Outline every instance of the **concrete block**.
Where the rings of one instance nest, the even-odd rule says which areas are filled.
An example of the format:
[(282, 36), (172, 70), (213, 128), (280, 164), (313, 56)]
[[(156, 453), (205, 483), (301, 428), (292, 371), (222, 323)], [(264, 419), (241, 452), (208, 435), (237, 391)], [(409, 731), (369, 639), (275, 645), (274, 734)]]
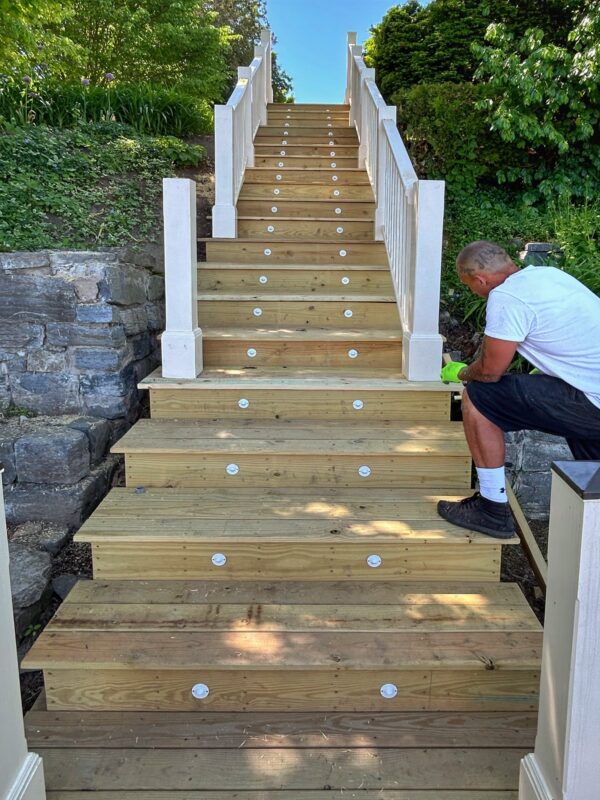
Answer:
[(89, 325), (74, 323), (50, 323), (47, 327), (47, 343), (52, 346), (65, 347), (109, 347), (114, 348), (123, 347), (126, 343), (125, 330), (120, 326), (109, 326)]
[(104, 497), (109, 489), (113, 475), (119, 463), (119, 458), (110, 455), (106, 460), (92, 470), (90, 474), (76, 484), (66, 486), (32, 485), (25, 487), (16, 485), (6, 491), (6, 512), (8, 523), (17, 524), (32, 520), (41, 520), (78, 529)]
[(61, 426), (46, 426), (48, 427), (24, 435), (15, 442), (15, 456), (17, 475), (20, 483), (67, 485), (75, 484), (90, 472), (90, 456), (88, 439), (84, 432)]
[(51, 558), (49, 553), (30, 549), (18, 543), (9, 542), (9, 565), (13, 606), (17, 608), (26, 608), (38, 602), (49, 585), (51, 570)]
[(93, 467), (100, 462), (106, 454), (109, 447), (111, 432), (111, 426), (108, 420), (94, 417), (80, 417), (69, 423), (69, 427), (82, 432), (87, 436), (91, 463)]
[(37, 324), (47, 321), (72, 321), (75, 317), (75, 305), (76, 297), (73, 287), (66, 282), (59, 279), (40, 275), (27, 275), (5, 272), (0, 274), (0, 319), (6, 322), (35, 319)]
[(21, 375), (13, 375), (11, 381), (12, 398), (15, 404), (31, 409), (39, 413), (53, 415), (76, 413), (80, 412), (79, 381), (79, 376), (62, 373), (26, 373)]
[(120, 265), (118, 266), (110, 266), (106, 268), (104, 279), (100, 282), (100, 296), (105, 300), (120, 305), (126, 306), (144, 303), (146, 299), (146, 274), (141, 270), (132, 268), (127, 269)]

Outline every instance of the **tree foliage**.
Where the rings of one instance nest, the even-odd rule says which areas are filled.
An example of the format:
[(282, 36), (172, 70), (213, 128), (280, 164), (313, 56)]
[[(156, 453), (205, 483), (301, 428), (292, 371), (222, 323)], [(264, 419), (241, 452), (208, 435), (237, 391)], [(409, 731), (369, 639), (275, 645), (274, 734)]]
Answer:
[(566, 40), (572, 8), (579, 6), (582, 0), (466, 0), (434, 0), (424, 7), (415, 0), (409, 0), (403, 4), (392, 7), (379, 25), (372, 27), (372, 35), (366, 44), (368, 58), (377, 71), (380, 89), (386, 98), (398, 91), (420, 83), (472, 81), (479, 59), (469, 46), (474, 42), (483, 43), (487, 27), (494, 22), (504, 23), (514, 35), (522, 35), (528, 27), (536, 26), (545, 30), (552, 41), (561, 42)]
[(476, 76), (487, 81), (487, 96), (479, 107), (487, 110), (490, 124), (503, 140), (529, 155), (529, 169), (510, 168), (499, 173), (502, 179), (510, 181), (518, 179), (531, 185), (534, 190), (549, 195), (562, 194), (593, 194), (600, 186), (600, 60), (598, 50), (600, 38), (600, 5), (594, 0), (584, 0), (583, 7), (574, 19), (565, 44), (561, 46), (548, 41), (541, 29), (531, 28), (519, 40), (503, 25), (490, 25), (484, 46), (475, 46), (474, 51), (482, 61)]

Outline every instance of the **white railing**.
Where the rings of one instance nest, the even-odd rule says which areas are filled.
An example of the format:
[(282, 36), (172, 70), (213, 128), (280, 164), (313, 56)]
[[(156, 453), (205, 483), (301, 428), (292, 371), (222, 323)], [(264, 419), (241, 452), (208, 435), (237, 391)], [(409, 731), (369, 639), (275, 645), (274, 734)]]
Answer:
[(238, 82), (227, 104), (215, 106), (215, 204), (212, 212), (213, 238), (235, 238), (237, 234), (237, 219), (236, 204), (243, 181), (246, 168), (254, 166), (254, 138), (259, 127), (267, 123), (267, 105), (273, 101), (272, 80), (272, 33), (266, 29), (261, 32), (261, 44), (255, 47), (255, 56), (249, 67), (239, 67), (238, 72)]
[(548, 556), (548, 583), (540, 689), (538, 727), (534, 753), (527, 755), (521, 763), (519, 800), (595, 800), (599, 797), (600, 719), (600, 583), (600, 462), (560, 462), (553, 465)]
[(409, 380), (431, 381), (439, 379), (443, 340), (439, 333), (439, 311), (444, 200), (444, 182), (418, 179), (396, 125), (396, 107), (386, 105), (375, 83), (375, 71), (366, 67), (361, 46), (356, 44), (356, 33), (348, 36), (346, 103), (350, 104), (349, 123), (356, 128), (359, 141), (359, 166), (365, 168), (369, 176), (376, 203), (374, 238), (385, 242), (403, 329), (403, 372)]
[(0, 463), (0, 680), (0, 799), (5, 800), (43, 800), (45, 793), (42, 759), (34, 753), (28, 753), (21, 707), (21, 696), (9, 572), (9, 559), (2, 484), (3, 467)]

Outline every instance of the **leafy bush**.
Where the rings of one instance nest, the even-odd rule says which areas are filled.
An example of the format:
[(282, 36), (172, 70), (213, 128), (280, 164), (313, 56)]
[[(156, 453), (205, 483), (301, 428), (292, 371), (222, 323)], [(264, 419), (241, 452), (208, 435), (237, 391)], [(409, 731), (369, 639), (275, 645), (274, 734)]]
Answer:
[(550, 215), (553, 232), (553, 238), (559, 247), (562, 255), (557, 264), (586, 285), (592, 291), (600, 296), (600, 201), (586, 201), (582, 204), (577, 204), (566, 198), (562, 198), (551, 206)]
[(19, 86), (14, 80), (0, 80), (0, 116), (16, 124), (37, 123), (59, 128), (69, 128), (84, 122), (114, 121), (130, 125), (142, 134), (187, 136), (211, 131), (213, 114), (207, 101), (197, 101), (192, 97), (174, 89), (166, 89), (144, 85), (89, 86), (78, 84), (54, 84), (43, 82)]
[(435, 179), (447, 180), (449, 192), (472, 192), (481, 181), (496, 183), (496, 171), (520, 155), (502, 142), (498, 134), (491, 132), (484, 115), (476, 107), (477, 102), (484, 96), (482, 87), (469, 83), (440, 83), (436, 84), (421, 84), (393, 95), (392, 102), (398, 106), (399, 127), (420, 176)]
[(132, 127), (113, 123), (90, 124), (69, 130), (58, 130), (40, 126), (15, 127), (5, 122), (0, 128), (0, 251), (97, 247), (122, 245), (132, 241), (153, 241), (160, 230), (160, 201), (163, 177), (173, 175), (176, 167), (199, 165), (205, 157), (204, 148), (190, 145), (171, 137), (150, 137), (138, 134)]

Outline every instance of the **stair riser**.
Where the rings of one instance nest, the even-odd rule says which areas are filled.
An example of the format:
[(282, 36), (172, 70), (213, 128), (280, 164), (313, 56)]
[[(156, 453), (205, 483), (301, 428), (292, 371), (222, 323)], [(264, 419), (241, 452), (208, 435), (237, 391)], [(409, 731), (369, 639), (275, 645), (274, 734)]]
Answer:
[(289, 111), (270, 111), (268, 114), (268, 125), (273, 126), (288, 122), (296, 124), (311, 124), (318, 125), (325, 124), (325, 127), (330, 122), (343, 127), (350, 125), (349, 112), (345, 111), (335, 111), (323, 109), (323, 110), (310, 111), (304, 110), (299, 112)]
[(309, 238), (313, 240), (335, 241), (372, 241), (374, 237), (374, 225), (372, 221), (349, 221), (334, 219), (330, 221), (320, 220), (283, 220), (279, 219), (251, 220), (239, 219), (238, 224), (238, 237), (243, 238), (255, 238), (261, 240), (275, 239), (298, 240), (305, 240)]
[(349, 146), (358, 148), (359, 144), (356, 134), (352, 135), (338, 135), (338, 133), (331, 133), (322, 131), (317, 135), (311, 135), (305, 134), (299, 135), (296, 133), (292, 136), (287, 135), (288, 132), (282, 133), (281, 129), (277, 128), (271, 128), (269, 133), (258, 134), (255, 140), (255, 146), (273, 146), (284, 147), (303, 146), (334, 147)]
[[(235, 390), (187, 390), (182, 388), (174, 390), (150, 390), (151, 416), (156, 419), (178, 418), (189, 419), (240, 419), (246, 417), (264, 420), (287, 419), (311, 419), (390, 420), (443, 421), (450, 419), (450, 395), (441, 392), (365, 391), (358, 389), (354, 391), (266, 390), (254, 390), (246, 387)], [(239, 403), (242, 398), (250, 403), (247, 409), (240, 408)], [(358, 411), (352, 404), (358, 400), (364, 404)]]
[(338, 168), (325, 167), (321, 169), (299, 169), (287, 166), (283, 168), (256, 169), (252, 168), (246, 171), (245, 184), (262, 183), (274, 187), (287, 184), (315, 184), (325, 186), (363, 185), (370, 186), (368, 175), (363, 171), (350, 171), (346, 168), (336, 167)]
[[(169, 389), (150, 390), (151, 416), (155, 419), (241, 419), (246, 417), (263, 420), (308, 419), (386, 420), (447, 421), (450, 415), (450, 395), (442, 392), (396, 391), (365, 391), (358, 389), (354, 391), (268, 390), (256, 390), (244, 387), (237, 390), (203, 390)], [(240, 408), (239, 403), (243, 398), (250, 403), (248, 408)], [(363, 407), (357, 410), (352, 404), (358, 400), (363, 403)]]
[[(315, 300), (322, 294), (364, 295), (368, 293), (376, 295), (393, 295), (393, 287), (389, 271), (385, 270), (300, 270), (278, 270), (273, 268), (224, 270), (201, 265), (198, 275), (199, 292), (217, 291), (222, 292), (246, 292), (282, 294), (287, 293), (315, 294)], [(267, 277), (267, 283), (261, 282), (260, 277)], [(342, 283), (342, 278), (348, 278), (349, 282)]]
[[(425, 669), (401, 671), (391, 668), (379, 671), (341, 670), (332, 665), (330, 670), (301, 671), (251, 670), (149, 670), (135, 669), (47, 670), (45, 674), (48, 709), (52, 711), (81, 711), (97, 709), (108, 711), (183, 711), (192, 712), (221, 711), (438, 711), (522, 711), (536, 708), (539, 678), (534, 671), (505, 669), (493, 671), (479, 670), (450, 671)], [(205, 683), (211, 691), (205, 700), (195, 700), (191, 693), (192, 687), (199, 682)], [(380, 686), (393, 682), (399, 690), (397, 696), (389, 701), (380, 696)]]
[(350, 145), (332, 146), (327, 143), (322, 145), (312, 145), (308, 144), (302, 145), (282, 145), (279, 143), (274, 143), (270, 145), (259, 144), (255, 146), (255, 156), (321, 156), (326, 158), (331, 157), (354, 158), (357, 166), (359, 149), (357, 145)]
[(363, 218), (371, 222), (371, 238), (374, 230), (373, 223), (375, 212), (375, 204), (367, 202), (345, 202), (338, 199), (320, 202), (284, 201), (264, 200), (239, 200), (237, 206), (238, 216), (259, 216), (275, 220), (279, 217), (286, 217), (317, 218), (327, 217), (333, 220), (343, 222), (345, 218)]
[[(396, 302), (320, 302), (266, 301), (262, 300), (254, 301), (213, 301), (201, 300), (198, 304), (199, 321), (202, 326), (259, 328), (277, 326), (301, 326), (306, 329), (329, 327), (340, 329), (374, 328), (379, 329), (388, 328), (397, 332), (401, 329)], [(346, 316), (349, 311), (353, 316)]]
[(308, 185), (296, 184), (282, 184), (281, 182), (276, 185), (256, 183), (244, 183), (240, 195), (240, 200), (263, 199), (273, 199), (275, 204), (281, 200), (330, 200), (336, 202), (347, 200), (359, 200), (373, 203), (373, 193), (370, 185), (326, 185), (312, 184)]
[(346, 265), (369, 266), (367, 265), (388, 266), (387, 254), (383, 243), (342, 242), (338, 244), (325, 242), (304, 242), (292, 243), (263, 240), (254, 242), (242, 242), (233, 239), (229, 240), (211, 241), (206, 243), (207, 262), (245, 263), (314, 264), (336, 264), (342, 268)]
[(352, 156), (343, 157), (338, 155), (331, 157), (329, 155), (321, 156), (315, 155), (311, 156), (291, 155), (293, 154), (283, 155), (274, 154), (272, 155), (262, 155), (255, 157), (255, 167), (269, 167), (274, 169), (281, 168), (307, 169), (326, 168), (336, 169), (347, 168), (358, 168), (357, 158)]
[(330, 131), (339, 134), (356, 137), (356, 130), (348, 125), (348, 118), (326, 120), (321, 118), (307, 119), (301, 116), (294, 119), (268, 119), (268, 126), (262, 126), (259, 130), (259, 134), (279, 131), (283, 133), (300, 133), (305, 136), (309, 132), (319, 133), (326, 136)]
[[(359, 545), (340, 542), (339, 546), (311, 543), (307, 545), (300, 542), (261, 544), (217, 539), (213, 542), (200, 544), (192, 541), (157, 543), (148, 540), (142, 543), (119, 544), (93, 543), (94, 576), (96, 580), (218, 580), (229, 581), (246, 580), (291, 581), (299, 580), (372, 581), (400, 580), (410, 582), (436, 580), (497, 582), (500, 576), (501, 546), (486, 546), (418, 544), (387, 544)], [(211, 559), (216, 552), (226, 555), (228, 560), (224, 567), (213, 567)], [(374, 553), (382, 557), (382, 565), (375, 569), (368, 566), (367, 558)], [(245, 524), (240, 520), (240, 531)]]
[[(203, 343), (204, 365), (208, 367), (231, 367), (244, 368), (265, 366), (296, 367), (345, 367), (349, 369), (363, 367), (401, 369), (401, 344), (397, 341), (373, 341), (356, 343), (350, 340), (343, 342), (276, 340), (264, 341), (211, 339), (205, 336)], [(256, 350), (256, 356), (248, 355), (248, 349)], [(354, 357), (350, 354), (351, 349), (358, 351), (358, 355)]]
[[(391, 456), (299, 455), (292, 453), (277, 455), (248, 454), (240, 453), (233, 454), (161, 453), (128, 453), (126, 457), (126, 486), (201, 488), (273, 488), (300, 487), (379, 488), (410, 487), (419, 488), (445, 486), (458, 489), (470, 486), (471, 463), (468, 457), (435, 455)], [(358, 474), (360, 466), (369, 466), (372, 474), (365, 479)], [(231, 463), (240, 467), (237, 475), (228, 475), (227, 468)]]

